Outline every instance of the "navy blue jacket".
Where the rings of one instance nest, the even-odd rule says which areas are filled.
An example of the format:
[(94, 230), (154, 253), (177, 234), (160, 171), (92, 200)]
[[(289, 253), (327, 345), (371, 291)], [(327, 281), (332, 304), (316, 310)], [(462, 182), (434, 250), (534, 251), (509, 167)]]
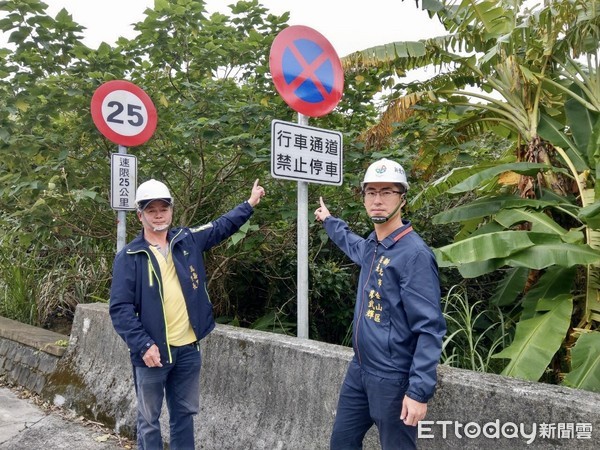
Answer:
[[(114, 260), (109, 310), (114, 328), (126, 343), (129, 349), (131, 360), (134, 366), (146, 366), (142, 358), (146, 351), (154, 344), (158, 346), (163, 366), (172, 363), (166, 329), (166, 322), (163, 305), (163, 295), (159, 265), (142, 232), (119, 252)], [(198, 341), (210, 333), (215, 326), (211, 304), (206, 287), (207, 280), (203, 257), (203, 252), (209, 249), (235, 233), (252, 215), (253, 209), (249, 203), (244, 202), (218, 219), (206, 225), (194, 228), (174, 228), (168, 231), (169, 246), (185, 300), (190, 322)]]
[(437, 264), (433, 253), (407, 222), (382, 241), (378, 241), (374, 231), (365, 239), (350, 231), (347, 225), (343, 220), (330, 216), (323, 223), (329, 236), (350, 259), (361, 267), (353, 323), (353, 340), (354, 358), (366, 372), (388, 379), (409, 378), (408, 397), (420, 402), (427, 402), (434, 394), (437, 379), (436, 370), (441, 353), (442, 340), (446, 332), (446, 326), (440, 306), (440, 289)]

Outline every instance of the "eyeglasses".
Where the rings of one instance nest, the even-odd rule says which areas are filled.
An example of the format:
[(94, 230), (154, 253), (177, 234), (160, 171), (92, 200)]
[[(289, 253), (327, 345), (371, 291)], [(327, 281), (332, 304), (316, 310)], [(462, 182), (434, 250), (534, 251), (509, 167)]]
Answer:
[(402, 194), (402, 192), (385, 189), (380, 191), (376, 190), (369, 190), (364, 192), (364, 195), (366, 199), (371, 200), (376, 200), (374, 199), (378, 196), (379, 194), (382, 200), (386, 200), (391, 199), (393, 195), (400, 194)]

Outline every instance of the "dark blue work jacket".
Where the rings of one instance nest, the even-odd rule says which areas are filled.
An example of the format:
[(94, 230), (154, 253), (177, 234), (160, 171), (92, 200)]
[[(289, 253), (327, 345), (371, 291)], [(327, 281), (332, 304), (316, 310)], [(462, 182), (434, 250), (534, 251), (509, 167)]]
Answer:
[(388, 379), (409, 378), (408, 397), (420, 402), (427, 402), (434, 394), (437, 379), (436, 370), (441, 353), (442, 340), (446, 332), (446, 326), (440, 304), (440, 289), (437, 264), (433, 253), (407, 222), (382, 241), (378, 241), (374, 231), (365, 239), (350, 231), (344, 220), (329, 216), (323, 223), (329, 236), (352, 261), (361, 267), (353, 323), (353, 347), (356, 361), (368, 373)]
[[(158, 346), (163, 366), (171, 363), (171, 356), (167, 336), (166, 321), (163, 303), (163, 288), (159, 265), (142, 232), (137, 237), (123, 248), (116, 256), (114, 260), (109, 310), (114, 328), (128, 346), (133, 365), (144, 367), (143, 355), (154, 343)], [(203, 252), (209, 249), (235, 233), (252, 215), (253, 209), (249, 203), (245, 202), (209, 224), (193, 228), (174, 228), (168, 231), (168, 242), (185, 301), (191, 325), (198, 341), (210, 333), (215, 326), (211, 304), (206, 287), (207, 280), (203, 257)]]

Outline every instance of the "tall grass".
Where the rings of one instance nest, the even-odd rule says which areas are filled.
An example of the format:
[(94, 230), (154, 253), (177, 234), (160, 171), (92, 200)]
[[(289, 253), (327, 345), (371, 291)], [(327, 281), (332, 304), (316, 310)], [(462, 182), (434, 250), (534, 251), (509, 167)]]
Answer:
[(39, 277), (39, 273), (35, 266), (35, 257), (29, 254), (25, 255), (14, 250), (9, 253), (0, 252), (0, 315), (21, 322), (33, 325), (37, 325), (37, 304), (36, 300)]
[(77, 304), (90, 302), (107, 301), (111, 272), (111, 264), (113, 253), (104, 251), (102, 246), (82, 239), (65, 241), (53, 248), (31, 245), (27, 248), (12, 245), (6, 240), (0, 240), (0, 315), (14, 320), (33, 325), (51, 328), (55, 326), (66, 327), (71, 321)]
[(443, 313), (446, 320), (448, 330), (443, 343), (441, 362), (446, 365), (481, 372), (497, 372), (500, 368), (497, 361), (491, 356), (507, 344), (510, 335), (506, 332), (503, 314), (497, 307), (486, 305), (480, 300), (472, 304), (470, 303), (466, 289), (459, 285), (452, 287), (443, 300)]

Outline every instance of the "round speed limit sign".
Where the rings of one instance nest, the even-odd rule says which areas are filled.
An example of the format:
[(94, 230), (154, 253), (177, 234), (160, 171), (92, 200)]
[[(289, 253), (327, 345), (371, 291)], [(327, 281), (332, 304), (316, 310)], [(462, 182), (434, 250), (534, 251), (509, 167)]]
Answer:
[(156, 129), (157, 121), (157, 113), (150, 97), (141, 89), (131, 82), (120, 80), (105, 82), (94, 92), (91, 102), (91, 113), (94, 122), (99, 131), (108, 139), (117, 144), (125, 146), (134, 146), (142, 144), (150, 138)]

